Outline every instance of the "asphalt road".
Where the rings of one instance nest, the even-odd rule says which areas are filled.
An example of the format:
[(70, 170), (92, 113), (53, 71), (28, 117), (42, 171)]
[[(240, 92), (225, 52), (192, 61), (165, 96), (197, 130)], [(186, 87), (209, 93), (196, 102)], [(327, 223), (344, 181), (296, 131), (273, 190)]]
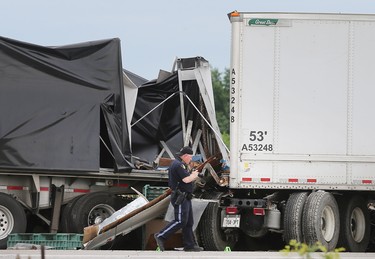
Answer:
[[(46, 250), (44, 258), (42, 256), (40, 250), (2, 250), (0, 253), (0, 259), (6, 258), (13, 259), (71, 259), (75, 258), (80, 259), (115, 259), (134, 258), (138, 259), (169, 258), (189, 258), (216, 259), (224, 258), (226, 259), (239, 258), (274, 259), (302, 259), (303, 257), (297, 254), (284, 255), (279, 252), (209, 252), (211, 251), (197, 252), (169, 251), (162, 252), (154, 251), (135, 251), (125, 250), (121, 251), (95, 250), (85, 251), (87, 250)], [(375, 253), (340, 253), (340, 258), (345, 259), (367, 259), (375, 257)], [(311, 258), (323, 258), (321, 253), (313, 253)]]

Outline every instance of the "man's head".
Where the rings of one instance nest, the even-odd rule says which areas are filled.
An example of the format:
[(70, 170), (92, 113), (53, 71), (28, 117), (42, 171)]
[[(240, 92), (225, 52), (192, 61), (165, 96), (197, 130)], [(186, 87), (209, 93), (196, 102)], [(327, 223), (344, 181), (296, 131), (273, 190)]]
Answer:
[(185, 163), (189, 164), (192, 158), (193, 152), (193, 151), (189, 146), (186, 146), (182, 148), (176, 153)]

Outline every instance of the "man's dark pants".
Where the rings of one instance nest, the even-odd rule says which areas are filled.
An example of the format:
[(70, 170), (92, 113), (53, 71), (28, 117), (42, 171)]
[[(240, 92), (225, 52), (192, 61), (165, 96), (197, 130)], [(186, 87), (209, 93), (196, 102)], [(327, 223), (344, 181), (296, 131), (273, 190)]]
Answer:
[(178, 205), (175, 204), (176, 199), (175, 195), (172, 195), (171, 202), (174, 208), (175, 219), (169, 223), (166, 227), (159, 232), (157, 236), (164, 240), (168, 239), (171, 235), (177, 231), (182, 228), (183, 240), (184, 244), (184, 248), (191, 248), (195, 246), (194, 236), (192, 228), (194, 223), (192, 209), (192, 204), (190, 199), (185, 198), (182, 204)]

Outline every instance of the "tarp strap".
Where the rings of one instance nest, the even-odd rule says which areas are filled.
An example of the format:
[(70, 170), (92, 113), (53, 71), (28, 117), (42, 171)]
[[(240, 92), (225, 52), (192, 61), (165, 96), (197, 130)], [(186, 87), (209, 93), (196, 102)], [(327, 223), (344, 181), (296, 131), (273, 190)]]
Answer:
[[(179, 91), (177, 92), (176, 92), (171, 95), (167, 98), (152, 109), (148, 112), (135, 122), (134, 123), (130, 125), (132, 127), (147, 116), (148, 115), (155, 110), (164, 103), (170, 99), (175, 95), (181, 92)], [(183, 91), (182, 93), (186, 95)]]
[(116, 160), (114, 155), (108, 146), (102, 138), (103, 137), (99, 136), (101, 141), (111, 155), (113, 159), (115, 159)]

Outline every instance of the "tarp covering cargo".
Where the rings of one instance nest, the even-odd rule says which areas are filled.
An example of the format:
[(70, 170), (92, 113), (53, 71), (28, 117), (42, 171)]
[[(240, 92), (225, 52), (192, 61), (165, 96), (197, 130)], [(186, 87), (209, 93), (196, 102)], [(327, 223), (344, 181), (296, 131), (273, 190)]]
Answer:
[[(179, 150), (183, 145), (183, 137), (179, 88), (178, 73), (174, 72), (159, 82), (155, 80), (146, 83), (139, 87), (137, 99), (132, 121), (133, 125), (132, 130), (132, 146), (133, 154), (148, 161), (152, 161), (162, 148), (159, 141), (164, 141), (173, 153)], [(199, 89), (196, 81), (183, 82), (182, 90), (196, 106), (199, 106)], [(184, 99), (184, 107), (185, 123), (189, 120), (194, 121), (193, 134), (200, 124), (201, 120), (197, 112), (189, 101)], [(154, 110), (142, 119), (143, 116), (151, 110)], [(170, 97), (167, 101), (164, 100)]]
[(100, 160), (109, 155), (105, 148), (99, 147), (105, 143), (111, 150), (111, 160), (116, 171), (126, 171), (131, 168), (130, 161), (131, 152), (125, 111), (120, 44), (119, 39), (102, 40), (60, 47), (43, 47), (0, 37), (0, 168), (64, 170), (93, 170), (97, 171), (100, 166)]
[[(205, 88), (201, 89), (193, 78), (188, 80), (179, 78), (180, 71), (167, 72), (162, 71), (157, 79), (149, 81), (122, 68), (121, 59), (120, 41), (115, 39), (96, 41), (58, 47), (44, 47), (0, 37), (0, 169), (64, 171), (98, 171), (102, 168), (109, 168), (117, 172), (125, 172), (145, 167), (139, 167), (139, 162), (148, 169), (153, 166), (156, 158), (161, 156), (173, 158), (173, 154), (183, 146), (187, 135), (190, 141), (201, 140), (206, 150), (197, 151), (213, 155), (207, 148), (211, 139), (207, 134), (207, 125), (198, 110), (205, 116), (207, 107), (202, 98), (202, 90), (212, 96), (212, 89), (209, 72), (207, 72)], [(200, 73), (208, 69), (208, 62), (200, 57), (177, 60), (177, 64), (189, 73), (194, 73), (194, 69), (200, 67)], [(213, 96), (211, 101), (206, 100), (212, 112), (213, 106)], [(211, 112), (210, 120), (216, 122), (215, 113)], [(189, 122), (193, 122), (190, 132), (186, 130)], [(197, 131), (206, 132), (200, 136)]]
[(174, 68), (172, 72), (161, 71), (157, 80), (155, 80), (144, 83), (139, 87), (134, 111), (131, 124), (131, 139), (133, 155), (144, 158), (148, 161), (157, 161), (161, 154), (167, 157), (171, 157), (184, 145), (191, 145), (196, 154), (201, 156), (203, 159), (221, 154), (223, 160), (228, 161), (228, 150), (221, 138), (220, 130), (216, 119), (213, 90), (209, 63), (201, 56), (190, 58), (179, 58), (175, 60)]

